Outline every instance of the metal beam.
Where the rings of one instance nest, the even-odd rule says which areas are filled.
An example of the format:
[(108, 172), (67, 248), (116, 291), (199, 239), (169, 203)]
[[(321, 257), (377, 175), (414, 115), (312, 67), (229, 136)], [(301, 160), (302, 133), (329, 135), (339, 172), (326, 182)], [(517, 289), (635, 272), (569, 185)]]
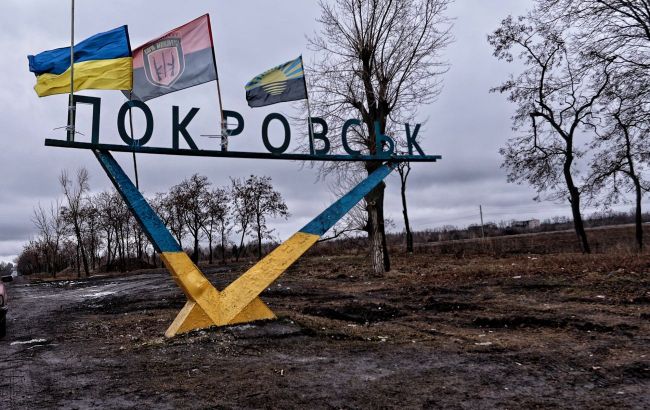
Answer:
[(363, 162), (374, 161), (409, 162), (435, 162), (443, 157), (439, 155), (428, 155), (424, 156), (416, 155), (408, 155), (392, 156), (388, 158), (383, 158), (367, 155), (352, 156), (346, 155), (320, 155), (298, 154), (293, 153), (285, 154), (278, 154), (258, 152), (227, 151), (209, 150), (178, 149), (157, 147), (139, 146), (132, 146), (113, 144), (96, 144), (84, 142), (70, 141), (51, 139), (45, 139), (45, 146), (82, 149), (101, 150), (119, 152), (133, 152), (147, 154), (157, 154), (190, 156), (211, 157), (234, 158), (266, 159), (283, 160), (318, 161), (359, 161)]

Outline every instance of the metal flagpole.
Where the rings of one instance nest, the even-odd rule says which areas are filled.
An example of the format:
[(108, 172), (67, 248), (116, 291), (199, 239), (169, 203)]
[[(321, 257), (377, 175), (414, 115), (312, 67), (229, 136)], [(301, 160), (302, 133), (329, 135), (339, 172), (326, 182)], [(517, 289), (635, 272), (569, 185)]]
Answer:
[(311, 112), (310, 108), (309, 97), (307, 87), (307, 83), (304, 64), (303, 60), (302, 55), (300, 55), (301, 63), (303, 70), (304, 83), (306, 99), (307, 103), (308, 115), (308, 124), (310, 143), (310, 154), (313, 155), (315, 154), (315, 148), (313, 132), (313, 125), (311, 119)]
[(221, 122), (221, 151), (228, 151), (228, 138), (227, 125), (225, 122), (220, 86), (219, 78), (215, 53), (212, 34), (211, 23), (210, 19), (208, 14), (208, 25), (210, 37), (213, 62), (215, 70), (216, 81), (217, 85), (217, 90), (219, 106)]
[[(224, 115), (223, 111), (223, 107), (220, 88), (219, 78), (215, 59), (215, 68), (217, 88), (218, 99), (220, 108), (221, 126), (221, 151), (228, 151), (228, 133)], [(213, 58), (214, 56), (214, 49), (213, 51)]]
[(71, 34), (70, 57), (70, 88), (68, 112), (67, 137), (67, 141), (74, 141), (75, 135), (75, 117), (74, 94), (74, 12), (75, 6), (74, 8), (75, 1), (71, 0)]

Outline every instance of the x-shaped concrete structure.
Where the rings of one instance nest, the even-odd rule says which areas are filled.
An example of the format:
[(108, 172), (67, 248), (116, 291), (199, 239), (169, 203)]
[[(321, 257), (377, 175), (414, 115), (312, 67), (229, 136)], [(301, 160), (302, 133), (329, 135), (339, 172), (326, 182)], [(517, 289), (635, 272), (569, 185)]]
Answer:
[(188, 300), (171, 325), (164, 334), (169, 337), (196, 329), (275, 318), (274, 314), (259, 298), (260, 293), (272, 283), (303, 254), (318, 241), (320, 237), (384, 179), (393, 170), (395, 165), (391, 163), (384, 164), (360, 183), (237, 279), (220, 292), (215, 288), (181, 248), (161, 220), (113, 157), (108, 150), (95, 149), (94, 152), (100, 163), (136, 218), (178, 285), (184, 292)]

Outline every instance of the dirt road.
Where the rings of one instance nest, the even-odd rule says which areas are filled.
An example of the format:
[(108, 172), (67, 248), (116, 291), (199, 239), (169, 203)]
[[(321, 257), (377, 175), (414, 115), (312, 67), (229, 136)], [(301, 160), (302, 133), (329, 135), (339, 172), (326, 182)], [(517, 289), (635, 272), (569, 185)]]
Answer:
[[(164, 270), (122, 277), (43, 283), (15, 283), (9, 288), (11, 306), (8, 336), (0, 342), (0, 408), (94, 408), (388, 408), (650, 408), (650, 256), (586, 256), (578, 255), (459, 259), (420, 256), (394, 258), (395, 270), (382, 279), (363, 277), (361, 258), (312, 258), (301, 261), (261, 296), (280, 317), (276, 321), (201, 331), (169, 340), (161, 336), (185, 300)], [(220, 289), (246, 268), (241, 266), (206, 269)]]

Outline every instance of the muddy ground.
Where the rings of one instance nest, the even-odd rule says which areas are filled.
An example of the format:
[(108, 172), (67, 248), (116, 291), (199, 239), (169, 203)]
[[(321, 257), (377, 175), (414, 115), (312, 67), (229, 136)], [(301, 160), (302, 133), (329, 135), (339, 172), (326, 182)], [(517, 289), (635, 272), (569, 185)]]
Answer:
[[(119, 277), (92, 278), (88, 280), (10, 284), (9, 334), (0, 344), (0, 408), (223, 408), (650, 408), (650, 254), (639, 257), (624, 252), (614, 255), (564, 255), (458, 258), (422, 255), (394, 257), (394, 271), (379, 279), (364, 275), (365, 260), (352, 257), (316, 257), (302, 260), (261, 296), (280, 317), (275, 321), (199, 331), (170, 340), (161, 336), (185, 300), (166, 272), (161, 270)], [(246, 264), (205, 269), (220, 289), (244, 270)]]

